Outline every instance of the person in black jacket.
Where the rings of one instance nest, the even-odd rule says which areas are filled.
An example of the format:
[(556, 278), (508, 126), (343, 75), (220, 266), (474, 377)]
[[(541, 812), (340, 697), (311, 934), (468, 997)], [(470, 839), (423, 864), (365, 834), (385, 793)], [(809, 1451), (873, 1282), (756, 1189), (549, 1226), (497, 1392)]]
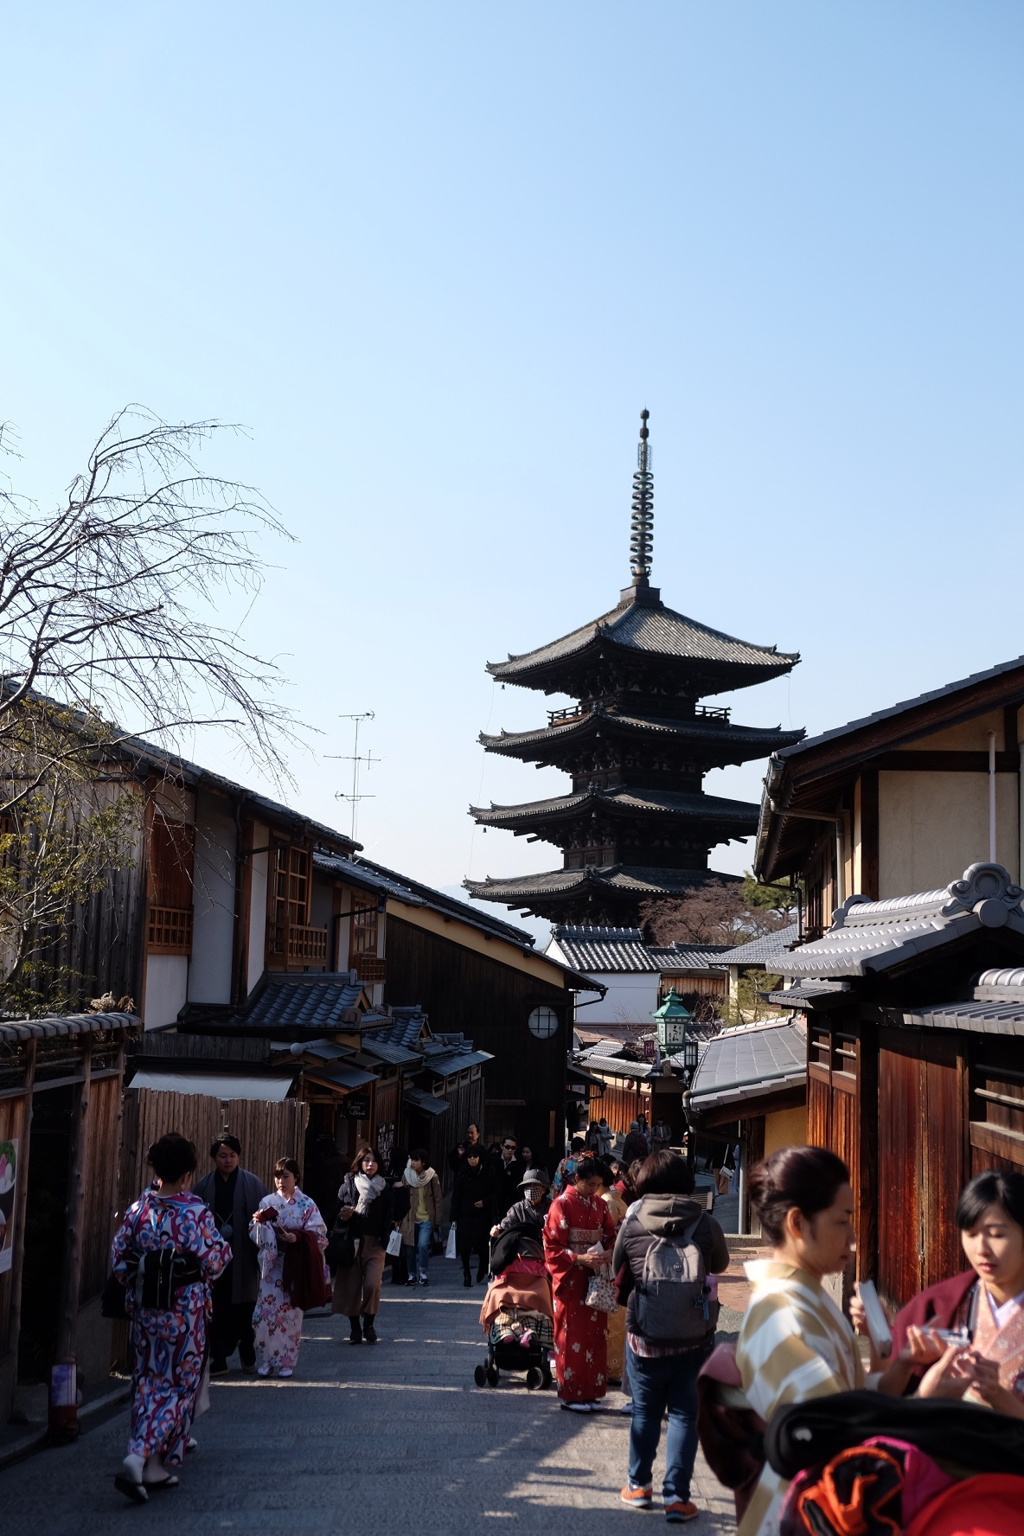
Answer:
[(471, 1259), (475, 1253), (477, 1259), (477, 1283), (482, 1283), (486, 1278), (489, 1265), (489, 1233), (494, 1211), (494, 1189), (488, 1170), (483, 1166), (479, 1146), (467, 1146), (465, 1162), (456, 1175), (450, 1213), (456, 1227), (456, 1254), (462, 1260), (465, 1287), (472, 1286)]
[(378, 1311), (386, 1245), (394, 1224), (394, 1200), (389, 1182), (380, 1172), (377, 1155), (371, 1147), (364, 1145), (358, 1149), (350, 1171), (343, 1180), (338, 1192), (339, 1204), (338, 1222), (346, 1225), (358, 1244), (354, 1261), (337, 1269), (331, 1311), (348, 1316), (350, 1323), (350, 1344), (376, 1343), (375, 1319)]
[(713, 1346), (718, 1303), (708, 1294), (705, 1312), (701, 1337), (693, 1340), (695, 1311), (692, 1301), (680, 1318), (680, 1340), (644, 1337), (636, 1287), (643, 1285), (645, 1262), (652, 1247), (660, 1241), (682, 1250), (693, 1244), (699, 1250), (706, 1276), (723, 1272), (729, 1265), (729, 1252), (722, 1229), (693, 1195), (694, 1179), (688, 1162), (677, 1154), (664, 1149), (646, 1158), (635, 1181), (639, 1199), (630, 1208), (619, 1229), (612, 1261), (613, 1273), (628, 1265), (627, 1364), (633, 1403), (630, 1436), (629, 1475), (620, 1499), (632, 1507), (649, 1510), (653, 1504), (652, 1472), (665, 1410), (669, 1417), (663, 1490), (665, 1513), (670, 1524), (690, 1520), (699, 1513), (689, 1494), (697, 1447), (697, 1375)]

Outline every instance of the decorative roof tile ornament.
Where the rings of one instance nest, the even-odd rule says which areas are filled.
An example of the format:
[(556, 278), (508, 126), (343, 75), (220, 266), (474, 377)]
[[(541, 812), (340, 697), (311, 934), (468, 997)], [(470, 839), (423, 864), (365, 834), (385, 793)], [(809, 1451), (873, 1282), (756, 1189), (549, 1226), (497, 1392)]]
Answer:
[(550, 713), (546, 729), (480, 737), (485, 749), (559, 768), (573, 778), (570, 792), (526, 804), (470, 808), (477, 822), (556, 844), (563, 853), (563, 870), (512, 878), (464, 882), (473, 896), (527, 910), (561, 923), (635, 926), (643, 899), (679, 895), (717, 877), (708, 868), (709, 851), (720, 842), (751, 836), (757, 825), (758, 806), (704, 795), (703, 778), (713, 768), (750, 761), (802, 739), (803, 732), (732, 725), (729, 709), (698, 704), (706, 696), (751, 685), (787, 673), (800, 657), (742, 641), (667, 608), (650, 582), (653, 554), (654, 488), (647, 408), (642, 413), (630, 513), (630, 581), (613, 610), (548, 644), (487, 666), (495, 680), (573, 697), (579, 703)]

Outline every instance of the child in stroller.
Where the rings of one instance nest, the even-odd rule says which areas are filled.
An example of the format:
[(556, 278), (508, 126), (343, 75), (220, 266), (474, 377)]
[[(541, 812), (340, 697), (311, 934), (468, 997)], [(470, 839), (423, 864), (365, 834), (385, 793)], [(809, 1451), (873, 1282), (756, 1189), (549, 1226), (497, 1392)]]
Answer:
[(543, 1200), (549, 1186), (547, 1176), (539, 1169), (529, 1169), (519, 1187), (524, 1196), (491, 1231), (490, 1269), (493, 1277), (481, 1310), (480, 1321), (488, 1340), (486, 1362), (475, 1369), (474, 1376), (477, 1386), (497, 1385), (501, 1371), (526, 1373), (526, 1386), (531, 1390), (551, 1384), (550, 1355), (553, 1344), (553, 1311), (550, 1286), (543, 1259)]

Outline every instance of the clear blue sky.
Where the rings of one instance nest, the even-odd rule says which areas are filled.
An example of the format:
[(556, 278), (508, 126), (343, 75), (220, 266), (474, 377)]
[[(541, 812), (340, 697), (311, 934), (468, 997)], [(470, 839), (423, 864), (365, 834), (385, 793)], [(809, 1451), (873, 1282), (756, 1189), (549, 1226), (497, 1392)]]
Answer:
[[(554, 772), (482, 758), (478, 730), (532, 726), (557, 699), (492, 687), (483, 663), (548, 640), (611, 606), (627, 578), (628, 506), (639, 407), (650, 407), (656, 478), (655, 579), (671, 606), (733, 633), (804, 655), (793, 676), (732, 701), (739, 719), (819, 730), (1024, 651), (1021, 615), (1023, 11), (1019, 3), (690, 3), (297, 3), (69, 4), (5, 7), (3, 118), (3, 417), (17, 424), (24, 459), (10, 468), (19, 487), (53, 501), (114, 408), (138, 399), (168, 418), (219, 416), (252, 429), (208, 454), (208, 467), (260, 485), (300, 542), (266, 549), (276, 566), (247, 632), (291, 677), (290, 702), (322, 732), (315, 754), (295, 756), (296, 801), (311, 814), (346, 827), (347, 766), (324, 756), (352, 750), (344, 713), (376, 711), (360, 742), (382, 760), (366, 781), (358, 828), (371, 856), (437, 885), (559, 864), (551, 847), (472, 830), (467, 803), (528, 800), (566, 783)], [(711, 776), (710, 789), (757, 799), (761, 765)], [(255, 775), (207, 736), (190, 750), (246, 782)], [(750, 853), (736, 844), (714, 856), (717, 868), (742, 869)]]

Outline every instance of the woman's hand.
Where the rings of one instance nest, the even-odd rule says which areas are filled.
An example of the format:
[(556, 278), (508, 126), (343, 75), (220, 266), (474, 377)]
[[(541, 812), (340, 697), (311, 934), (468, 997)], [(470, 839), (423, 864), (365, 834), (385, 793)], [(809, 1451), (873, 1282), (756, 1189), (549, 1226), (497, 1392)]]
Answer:
[(916, 1369), (929, 1366), (939, 1360), (946, 1350), (946, 1342), (932, 1329), (910, 1325), (907, 1330), (906, 1342), (898, 1357), (903, 1363)]
[(869, 1336), (866, 1318), (866, 1311), (859, 1295), (855, 1290), (849, 1301), (849, 1314), (851, 1323), (856, 1333), (865, 1336)]
[(575, 1255), (575, 1262), (589, 1269), (597, 1270), (605, 1266), (608, 1261), (608, 1254), (603, 1250), (596, 1253), (580, 1253)]
[(355, 1214), (356, 1208), (350, 1205), (345, 1205), (340, 1208), (339, 1215), (342, 1220), (347, 1221)]
[(974, 1380), (975, 1374), (974, 1361), (971, 1351), (965, 1349), (961, 1342), (950, 1343), (940, 1358), (926, 1371), (917, 1390), (920, 1397), (935, 1397), (960, 1398)]

